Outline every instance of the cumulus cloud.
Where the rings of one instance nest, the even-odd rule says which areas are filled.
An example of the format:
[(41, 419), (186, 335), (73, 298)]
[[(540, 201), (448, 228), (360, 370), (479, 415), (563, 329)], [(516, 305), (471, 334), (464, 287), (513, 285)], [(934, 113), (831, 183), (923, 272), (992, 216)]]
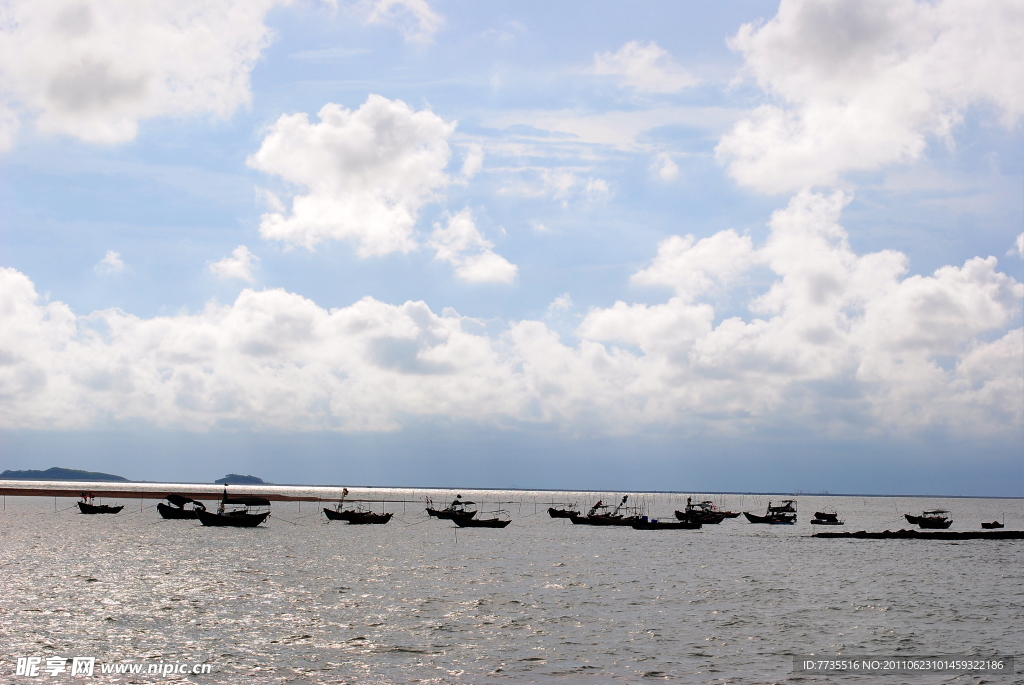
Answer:
[[(728, 232), (700, 240), (666, 241), (641, 278), (676, 289), (666, 303), (624, 303), (589, 310), (577, 329), (578, 344), (568, 345), (544, 321), (513, 321), (502, 331), (482, 332), (478, 322), (446, 309), (440, 316), (420, 301), (394, 305), (368, 298), (331, 311), (286, 290), (244, 290), (232, 304), (209, 303), (202, 311), (146, 319), (114, 309), (79, 316), (63, 303), (42, 300), (27, 276), (11, 268), (0, 269), (0, 428), (94, 428), (129, 421), (199, 430), (225, 425), (251, 425), (282, 430), (380, 431), (400, 428), (410, 417), (455, 419), (488, 423), (537, 422), (577, 433), (638, 433), (653, 425), (731, 432), (792, 421), (832, 435), (907, 434), (940, 428), (952, 435), (1017, 435), (1024, 420), (1024, 371), (1019, 363), (1024, 331), (1011, 327), (1019, 312), (1024, 286), (999, 270), (995, 257), (978, 257), (922, 275), (908, 275), (908, 259), (896, 251), (855, 254), (839, 221), (848, 195), (802, 192), (771, 217), (767, 241), (752, 249), (745, 237)], [(770, 268), (774, 280), (747, 302), (752, 314), (721, 319), (699, 295), (726, 285), (740, 267), (728, 266), (730, 254), (742, 265)], [(458, 255), (459, 236), (473, 235), (466, 214), (440, 245)], [(552, 303), (547, 316), (565, 314), (572, 301), (565, 295)]]
[(715, 286), (726, 284), (731, 279), (749, 268), (756, 258), (752, 242), (748, 236), (740, 236), (730, 229), (697, 241), (691, 234), (684, 237), (673, 236), (663, 241), (658, 247), (658, 254), (650, 266), (632, 275), (632, 282), (641, 285), (658, 285), (672, 287), (683, 300), (690, 301), (710, 290)]
[(745, 24), (729, 44), (744, 56), (746, 69), (777, 103), (759, 107), (721, 138), (715, 153), (738, 183), (763, 192), (778, 193), (815, 185), (834, 185), (844, 172), (876, 169), (888, 164), (913, 161), (922, 155), (931, 136), (951, 141), (953, 130), (973, 104), (989, 109), (1008, 127), (1024, 114), (1024, 53), (1018, 48), (1024, 41), (1024, 5), (993, 0), (965, 3), (952, 1), (882, 0), (819, 2), (812, 0), (783, 0), (775, 17), (763, 25)]
[(1024, 233), (1022, 233), (1017, 236), (1013, 249), (1012, 247), (1007, 253), (1009, 255), (1013, 255), (1015, 254), (1024, 260)]
[(493, 252), (493, 244), (482, 236), (476, 226), (470, 210), (466, 209), (454, 215), (449, 215), (446, 227), (439, 223), (435, 224), (433, 233), (427, 245), (436, 251), (436, 259), (450, 263), (456, 267), (456, 274), (460, 279), (470, 282), (489, 282), (510, 283), (514, 281), (518, 268), (499, 255)]
[(594, 57), (593, 72), (598, 75), (618, 76), (622, 85), (646, 93), (676, 93), (699, 82), (672, 59), (670, 55), (653, 41), (643, 44), (637, 41), (626, 42), (617, 52), (597, 54)]
[(209, 271), (223, 279), (239, 279), (249, 282), (254, 282), (252, 270), (258, 258), (250, 252), (246, 246), (240, 245), (233, 250), (231, 255), (209, 265)]
[(469, 179), (476, 175), (481, 169), (483, 165), (484, 153), (482, 146), (476, 143), (469, 145), (465, 155), (461, 171), (461, 174), (464, 179)]
[(124, 269), (124, 264), (119, 253), (113, 250), (108, 250), (102, 260), (95, 265), (94, 271), (99, 274), (109, 274), (118, 272)]
[(12, 119), (17, 116), (32, 116), (42, 131), (70, 135), (90, 142), (116, 143), (134, 139), (140, 121), (161, 116), (185, 116), (207, 114), (225, 118), (250, 101), (250, 71), (272, 36), (263, 19), (276, 0), (187, 0), (171, 3), (128, 3), (115, 0), (59, 0), (55, 2), (16, 1), (5, 3), (0, 24), (0, 101), (7, 101), (7, 113), (0, 116), (0, 143), (13, 137)]
[(396, 27), (406, 40), (411, 42), (428, 43), (432, 41), (435, 34), (444, 24), (443, 18), (435, 12), (425, 0), (376, 0), (372, 3), (367, 21), (371, 23), (378, 23)]
[(662, 181), (669, 182), (675, 179), (679, 174), (679, 167), (668, 153), (661, 153), (655, 159), (652, 165), (652, 169), (655, 173)]
[(310, 123), (306, 113), (283, 115), (271, 128), (257, 152), (248, 158), (248, 166), (275, 176), (300, 190), (291, 200), (291, 212), (274, 210), (261, 216), (260, 233), (265, 238), (313, 249), (316, 244), (325, 240), (355, 239), (359, 256), (382, 255), (397, 251), (406, 252), (416, 247), (412, 234), (421, 207), (452, 181), (444, 171), (451, 156), (447, 140), (456, 126), (427, 110), (416, 112), (403, 102), (373, 95), (355, 112), (330, 102), (317, 113), (321, 123)]

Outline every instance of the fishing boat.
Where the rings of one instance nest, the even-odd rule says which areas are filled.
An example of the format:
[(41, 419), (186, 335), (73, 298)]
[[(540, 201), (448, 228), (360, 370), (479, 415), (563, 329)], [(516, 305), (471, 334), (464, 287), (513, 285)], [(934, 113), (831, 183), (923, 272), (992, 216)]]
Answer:
[(203, 526), (238, 527), (256, 527), (263, 523), (270, 514), (270, 500), (260, 497), (229, 497), (225, 493), (217, 512), (213, 513), (204, 510), (197, 510), (197, 516)]
[(781, 506), (773, 506), (770, 501), (765, 516), (759, 516), (746, 512), (742, 512), (750, 523), (776, 525), (791, 525), (796, 523), (797, 517), (796, 500), (784, 500)]
[(675, 517), (680, 521), (686, 521), (695, 522), (703, 524), (718, 524), (727, 517), (725, 513), (719, 510), (712, 501), (706, 501), (696, 504), (692, 504), (692, 498), (688, 497), (686, 506), (684, 511), (675, 510)]
[(1004, 524), (999, 522), (998, 520), (995, 520), (991, 522), (982, 522), (981, 527), (985, 529), (1000, 529), (1004, 528)]
[(952, 523), (948, 510), (939, 509), (924, 511), (921, 515), (915, 516), (908, 514), (904, 515), (907, 521), (912, 524), (917, 525), (923, 529), (948, 529)]
[(579, 516), (579, 512), (575, 510), (575, 504), (570, 506), (570, 508), (559, 508), (549, 507), (547, 510), (551, 518), (570, 518), (573, 516)]
[(433, 507), (433, 502), (428, 497), (426, 511), (429, 516), (441, 519), (467, 518), (471, 518), (477, 514), (476, 510), (467, 510), (466, 506), (475, 505), (475, 502), (463, 500), (461, 494), (458, 494), (454, 500), (442, 509), (437, 509)]
[(839, 520), (837, 512), (832, 511), (821, 511), (815, 512), (814, 517), (810, 522), (813, 525), (845, 525), (844, 521)]
[(495, 518), (481, 519), (483, 518), (474, 518), (471, 516), (455, 516), (452, 520), (460, 527), (500, 528), (503, 528), (509, 525), (511, 521), (507, 519)]
[(77, 503), (82, 514), (118, 514), (125, 506), (95, 505), (95, 496), (85, 493), (81, 493), (82, 501)]
[(377, 513), (364, 509), (344, 509), (344, 499), (348, 493), (347, 487), (342, 490), (342, 497), (334, 508), (323, 508), (323, 512), (329, 520), (341, 520), (353, 525), (375, 524), (382, 525), (388, 523), (393, 516), (393, 513)]
[(698, 521), (685, 520), (681, 519), (673, 520), (668, 520), (650, 519), (646, 516), (642, 516), (630, 524), (633, 529), (640, 530), (660, 530), (683, 529), (693, 530), (702, 528), (702, 523)]
[(616, 507), (611, 512), (601, 512), (605, 509), (611, 509), (611, 505), (606, 505), (600, 500), (589, 510), (587, 516), (570, 515), (569, 517), (572, 523), (578, 525), (607, 526), (628, 526), (640, 518), (636, 516), (627, 516), (619, 513), (624, 507), (629, 495), (625, 495)]
[[(181, 495), (171, 494), (165, 497), (169, 504), (157, 503), (157, 510), (164, 519), (198, 519), (197, 510), (205, 510), (205, 505), (198, 501)], [(191, 503), (191, 508), (185, 508)]]

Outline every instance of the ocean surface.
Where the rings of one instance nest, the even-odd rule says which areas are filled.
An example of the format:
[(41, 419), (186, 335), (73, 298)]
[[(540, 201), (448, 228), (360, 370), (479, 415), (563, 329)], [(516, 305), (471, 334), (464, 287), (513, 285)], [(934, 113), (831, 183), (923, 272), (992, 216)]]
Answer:
[[(410, 501), (373, 506), (396, 514), (386, 526), (327, 523), (317, 503), (275, 502), (268, 523), (257, 529), (204, 528), (196, 521), (162, 520), (150, 501), (122, 498), (126, 510), (114, 516), (79, 515), (72, 499), (5, 497), (0, 525), (0, 682), (393, 683), (945, 683), (1024, 682), (1024, 662), (1014, 674), (810, 674), (793, 671), (794, 655), (921, 658), (931, 656), (1019, 656), (1024, 642), (1024, 541), (813, 540), (809, 521), (815, 509), (835, 508), (849, 531), (910, 528), (901, 515), (939, 507), (951, 510), (955, 530), (979, 530), (981, 521), (1005, 520), (1006, 529), (1024, 529), (1024, 500), (799, 496), (799, 524), (792, 526), (752, 525), (742, 517), (694, 531), (635, 531), (629, 528), (576, 526), (545, 513), (551, 503), (615, 502), (624, 493), (459, 491), (488, 510), (502, 508), (513, 521), (506, 529), (463, 529), (425, 515), (423, 500), (448, 501), (453, 491), (353, 489), (350, 496)], [(17, 657), (41, 658), (94, 657), (94, 676), (15, 676)], [(102, 674), (102, 664), (209, 664), (208, 675)], [(685, 504), (686, 494), (630, 495), (648, 516), (668, 518)], [(712, 499), (726, 509), (763, 514), (770, 497), (694, 494), (694, 500)]]

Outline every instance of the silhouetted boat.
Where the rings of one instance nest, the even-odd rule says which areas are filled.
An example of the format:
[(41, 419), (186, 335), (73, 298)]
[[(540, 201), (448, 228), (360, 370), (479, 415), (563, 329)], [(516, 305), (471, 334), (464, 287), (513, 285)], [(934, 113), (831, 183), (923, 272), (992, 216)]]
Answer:
[(604, 505), (602, 501), (598, 501), (588, 512), (587, 516), (570, 515), (569, 517), (573, 524), (581, 525), (604, 526), (628, 526), (640, 518), (636, 516), (630, 516), (628, 517), (618, 512), (624, 507), (629, 495), (625, 495), (615, 509), (607, 513), (601, 513), (600, 510), (605, 509), (611, 509), (610, 505)]
[(635, 520), (630, 524), (633, 529), (642, 530), (646, 530), (701, 529), (703, 524), (697, 521), (679, 520), (666, 520), (650, 519), (646, 516), (642, 516)]
[(456, 517), (471, 518), (478, 513), (474, 510), (466, 510), (465, 506), (474, 505), (474, 501), (463, 501), (460, 493), (456, 498), (443, 509), (435, 509), (432, 505), (432, 500), (428, 499), (426, 510), (429, 516), (441, 519), (453, 519)]
[(947, 529), (951, 526), (952, 521), (947, 515), (949, 511), (941, 509), (937, 509), (923, 512), (920, 516), (915, 516), (908, 514), (903, 515), (909, 523), (917, 525), (923, 529)]
[(815, 512), (814, 517), (810, 522), (813, 525), (845, 525), (845, 522), (838, 519), (838, 514), (835, 512), (822, 511), (820, 512)]
[(981, 527), (985, 529), (1000, 529), (1004, 528), (1004, 524), (996, 520), (991, 522), (982, 522)]
[(388, 523), (393, 516), (393, 513), (377, 513), (364, 509), (344, 509), (343, 502), (348, 493), (347, 487), (342, 490), (342, 496), (335, 508), (323, 508), (323, 511), (329, 520), (343, 520), (353, 525), (376, 524), (382, 525)]
[(384, 513), (378, 513), (367, 511), (348, 510), (340, 511), (324, 508), (323, 510), (328, 519), (345, 521), (352, 525), (373, 524), (385, 524), (389, 522), (393, 516), (392, 512)]
[(750, 523), (777, 525), (790, 525), (795, 524), (797, 517), (795, 500), (784, 500), (781, 506), (773, 507), (770, 501), (765, 516), (759, 516), (746, 512), (742, 512)]
[[(212, 513), (205, 510), (198, 510), (197, 515), (203, 526), (238, 527), (255, 527), (263, 523), (270, 514), (270, 501), (260, 497), (240, 497), (230, 498), (225, 494), (216, 513)], [(266, 507), (266, 511), (253, 512), (252, 509), (258, 509)]]
[(579, 512), (573, 509), (569, 509), (549, 507), (547, 510), (551, 518), (569, 518), (572, 516), (579, 516)]
[[(157, 503), (157, 510), (164, 519), (198, 519), (197, 510), (205, 510), (205, 506), (200, 502), (187, 497), (175, 494), (170, 494), (165, 499), (171, 504)], [(185, 508), (188, 504), (192, 504), (192, 508)]]
[(82, 501), (77, 503), (82, 514), (118, 514), (125, 506), (97, 505), (93, 503), (95, 499), (93, 495), (82, 493)]
[(460, 527), (504, 528), (509, 525), (511, 521), (506, 519), (493, 518), (487, 519), (475, 519), (470, 516), (455, 516), (452, 520)]
[(686, 521), (695, 522), (703, 524), (718, 524), (727, 517), (725, 513), (719, 510), (712, 501), (706, 501), (696, 504), (692, 504), (692, 500), (689, 496), (684, 511), (675, 511), (675, 517), (680, 521)]

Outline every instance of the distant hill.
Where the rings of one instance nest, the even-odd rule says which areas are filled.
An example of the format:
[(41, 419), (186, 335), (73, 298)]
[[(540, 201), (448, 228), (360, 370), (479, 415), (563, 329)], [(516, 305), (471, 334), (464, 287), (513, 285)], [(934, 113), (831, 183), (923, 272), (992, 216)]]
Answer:
[(215, 481), (216, 484), (227, 484), (252, 485), (267, 484), (262, 479), (251, 475), (242, 475), (233, 473)]
[(129, 479), (120, 476), (98, 472), (92, 472), (81, 470), (57, 467), (53, 467), (44, 471), (36, 470), (6, 470), (0, 473), (0, 479), (23, 480), (37, 480), (56, 481), (60, 480), (83, 481), (130, 482)]

